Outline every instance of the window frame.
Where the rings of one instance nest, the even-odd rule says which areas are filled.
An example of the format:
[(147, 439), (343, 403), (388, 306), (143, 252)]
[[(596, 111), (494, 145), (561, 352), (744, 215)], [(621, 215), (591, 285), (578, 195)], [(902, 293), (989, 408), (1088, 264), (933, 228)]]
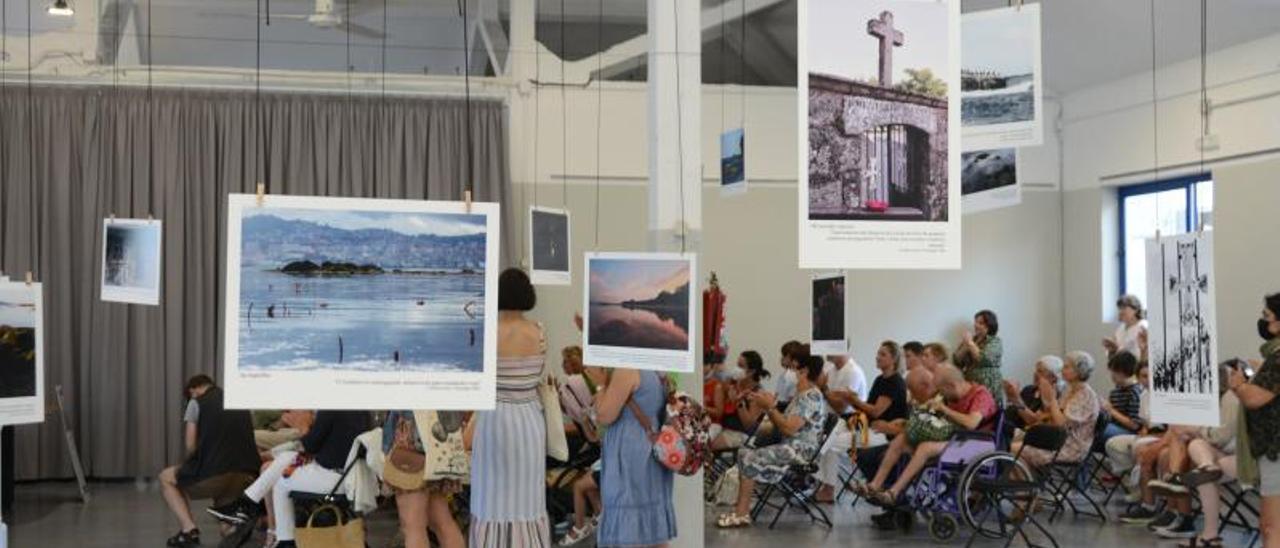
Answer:
[(1126, 202), (1128, 198), (1182, 189), (1184, 193), (1187, 206), (1183, 221), (1183, 233), (1190, 232), (1201, 223), (1201, 214), (1196, 190), (1199, 184), (1213, 181), (1212, 171), (1198, 173), (1166, 179), (1121, 186), (1117, 189), (1119, 255), (1119, 287), (1121, 296), (1128, 292), (1127, 281), (1127, 242), (1128, 238), (1125, 230), (1126, 212)]

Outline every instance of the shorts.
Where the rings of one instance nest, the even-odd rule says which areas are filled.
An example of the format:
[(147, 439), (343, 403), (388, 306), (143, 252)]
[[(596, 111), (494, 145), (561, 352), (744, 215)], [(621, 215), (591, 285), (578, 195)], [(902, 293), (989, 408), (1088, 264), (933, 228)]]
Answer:
[(1271, 497), (1280, 496), (1280, 461), (1274, 461), (1264, 457), (1259, 457), (1257, 461), (1260, 476), (1259, 489), (1261, 496), (1266, 497)]
[(252, 476), (242, 472), (229, 472), (180, 486), (180, 490), (192, 500), (212, 499), (215, 506), (222, 506), (235, 501), (256, 479)]

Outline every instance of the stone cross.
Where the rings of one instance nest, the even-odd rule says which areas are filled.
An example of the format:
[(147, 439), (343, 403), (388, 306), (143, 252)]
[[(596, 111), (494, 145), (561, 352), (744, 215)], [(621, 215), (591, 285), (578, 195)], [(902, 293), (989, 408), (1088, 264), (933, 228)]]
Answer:
[(867, 29), (868, 34), (879, 39), (879, 82), (882, 87), (891, 87), (893, 78), (892, 55), (894, 46), (902, 46), (904, 42), (904, 34), (893, 27), (893, 13), (884, 10), (877, 19), (868, 20)]

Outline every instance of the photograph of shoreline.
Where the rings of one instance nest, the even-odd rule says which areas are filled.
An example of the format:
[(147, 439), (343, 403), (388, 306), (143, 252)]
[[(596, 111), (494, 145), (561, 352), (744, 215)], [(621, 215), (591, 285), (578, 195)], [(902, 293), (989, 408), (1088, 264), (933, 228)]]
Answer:
[(484, 215), (263, 207), (245, 209), (241, 221), (239, 280), (239, 367), (241, 371), (290, 370), (481, 372), (484, 367), (484, 312), (486, 277), (486, 219)]
[(0, 281), (0, 425), (30, 424), (44, 422), (45, 408), (43, 382), (43, 319), (42, 308), (43, 288), (41, 284)]
[(1040, 38), (1040, 10), (1038, 4), (965, 13), (962, 18), (961, 79), (961, 116), (963, 150), (969, 151), (1022, 146), (1037, 146), (1043, 143), (1042, 84)]
[(588, 287), (590, 307), (587, 334), (588, 345), (682, 351), (689, 348), (689, 331), (691, 276), (689, 263), (685, 260), (595, 258), (591, 260)]
[(104, 224), (104, 241), (101, 284), (101, 297), (103, 301), (151, 305), (159, 305), (161, 273), (161, 250), (162, 222), (157, 220), (131, 219), (105, 219)]

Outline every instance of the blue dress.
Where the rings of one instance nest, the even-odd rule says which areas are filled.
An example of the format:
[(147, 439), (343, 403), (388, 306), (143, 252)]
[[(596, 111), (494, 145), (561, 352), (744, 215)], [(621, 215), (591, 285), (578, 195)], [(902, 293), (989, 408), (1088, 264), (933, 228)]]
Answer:
[[(605, 430), (602, 447), (600, 487), (603, 507), (597, 542), (599, 546), (646, 546), (666, 543), (677, 537), (676, 520), (673, 502), (673, 473), (661, 465), (652, 455), (652, 445), (644, 428), (632, 413), (629, 406), (625, 406), (617, 420)], [(633, 394), (634, 400), (647, 415), (654, 428), (660, 428), (658, 417), (665, 404), (666, 397), (662, 383), (657, 373), (643, 370), (639, 387)]]

